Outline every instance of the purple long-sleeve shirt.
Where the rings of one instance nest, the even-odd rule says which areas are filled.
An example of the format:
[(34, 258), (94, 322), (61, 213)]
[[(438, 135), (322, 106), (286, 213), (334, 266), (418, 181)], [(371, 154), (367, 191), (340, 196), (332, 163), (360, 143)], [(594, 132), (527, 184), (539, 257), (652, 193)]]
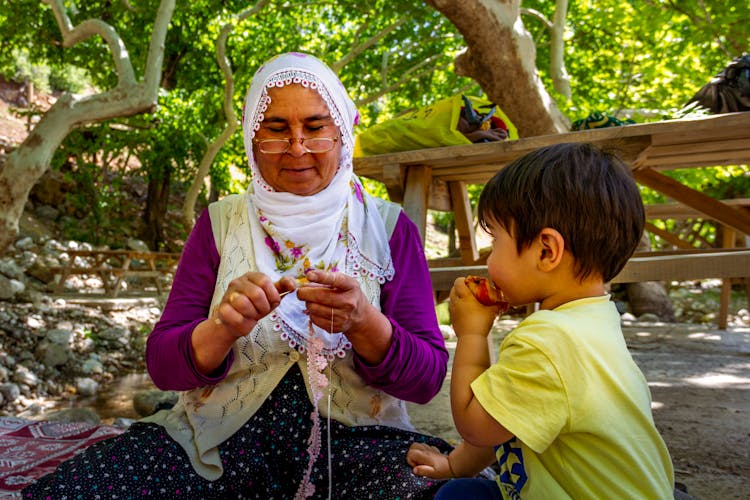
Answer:
[[(426, 403), (435, 396), (440, 389), (446, 374), (448, 355), (436, 318), (428, 268), (417, 228), (405, 214), (401, 213), (389, 242), (395, 273), (394, 279), (383, 285), (381, 292), (381, 309), (393, 326), (392, 342), (384, 359), (378, 365), (369, 365), (354, 353), (354, 368), (366, 383), (398, 398), (418, 403)], [(196, 370), (190, 338), (196, 325), (207, 319), (217, 276), (220, 259), (215, 242), (208, 210), (204, 210), (185, 244), (164, 311), (147, 340), (146, 361), (148, 371), (155, 385), (163, 390), (188, 390), (220, 382), (226, 375), (234, 360), (233, 351), (229, 353), (223, 364), (209, 377)]]

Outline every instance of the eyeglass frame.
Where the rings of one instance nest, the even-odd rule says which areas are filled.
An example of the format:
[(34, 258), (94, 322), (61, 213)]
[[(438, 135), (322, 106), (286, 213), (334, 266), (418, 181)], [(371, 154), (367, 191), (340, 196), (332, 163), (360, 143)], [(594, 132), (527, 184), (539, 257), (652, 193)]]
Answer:
[[(323, 154), (332, 151), (339, 139), (339, 137), (312, 137), (306, 138), (304, 137), (300, 138), (291, 137), (287, 138), (282, 138), (276, 139), (272, 138), (266, 139), (261, 139), (253, 138), (252, 143), (258, 146), (259, 152), (266, 154), (286, 154), (292, 146), (293, 143), (298, 142), (300, 143), (306, 153), (317, 154)], [(308, 140), (321, 140), (330, 141), (330, 148), (323, 151), (311, 151), (304, 143)], [(286, 142), (287, 144), (286, 148), (282, 151), (278, 152), (268, 152), (263, 150), (263, 144), (268, 142)]]

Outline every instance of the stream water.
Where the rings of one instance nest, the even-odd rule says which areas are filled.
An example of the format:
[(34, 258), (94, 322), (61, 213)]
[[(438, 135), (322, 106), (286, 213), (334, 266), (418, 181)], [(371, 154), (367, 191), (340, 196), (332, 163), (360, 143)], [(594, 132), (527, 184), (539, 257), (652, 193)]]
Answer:
[(115, 381), (100, 388), (96, 395), (85, 397), (77, 397), (61, 402), (47, 411), (55, 411), (67, 408), (89, 408), (98, 414), (103, 424), (110, 424), (118, 417), (133, 419), (141, 418), (133, 408), (133, 397), (140, 391), (156, 389), (147, 373), (134, 373), (126, 375)]

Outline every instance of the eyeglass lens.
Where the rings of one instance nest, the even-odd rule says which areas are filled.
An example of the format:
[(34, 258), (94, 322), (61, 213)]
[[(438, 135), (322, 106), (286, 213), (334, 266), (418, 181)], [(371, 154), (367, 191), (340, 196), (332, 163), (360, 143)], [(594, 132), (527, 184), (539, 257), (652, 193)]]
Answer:
[[(258, 141), (259, 148), (261, 152), (273, 154), (284, 153), (291, 147), (291, 140), (287, 139), (268, 139), (264, 140)], [(301, 140), (302, 144), (306, 151), (313, 153), (329, 152), (333, 147), (334, 139), (330, 138), (307, 138)]]

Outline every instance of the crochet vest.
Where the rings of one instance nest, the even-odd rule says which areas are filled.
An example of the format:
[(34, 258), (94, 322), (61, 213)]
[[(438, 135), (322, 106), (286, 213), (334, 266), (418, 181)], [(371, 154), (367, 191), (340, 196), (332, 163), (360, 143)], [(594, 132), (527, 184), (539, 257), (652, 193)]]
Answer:
[[(313, 401), (308, 379), (306, 357), (293, 348), (274, 331), (268, 320), (261, 320), (249, 334), (238, 339), (233, 346), (234, 362), (225, 379), (215, 385), (182, 392), (176, 405), (171, 410), (164, 410), (142, 420), (160, 424), (186, 450), (197, 473), (210, 480), (220, 477), (223, 472), (217, 446), (238, 431), (255, 413), (294, 363), (298, 363), (306, 383), (308, 397)], [(350, 349), (343, 358), (337, 357), (330, 361), (326, 373), (330, 386), (324, 390), (323, 398), (327, 398), (330, 389), (330, 417), (346, 425), (384, 425), (414, 431), (407, 414), (405, 402), (367, 385), (354, 370), (353, 354)], [(211, 308), (217, 307), (230, 281), (256, 268), (251, 241), (249, 214), (252, 208), (245, 194), (229, 196), (209, 206), (213, 233), (221, 258)], [(399, 206), (368, 195), (366, 202), (377, 206), (390, 237), (401, 210)], [(372, 304), (380, 309), (380, 286), (375, 281), (358, 278), (360, 285)], [(327, 417), (327, 404), (319, 406), (322, 416)]]

